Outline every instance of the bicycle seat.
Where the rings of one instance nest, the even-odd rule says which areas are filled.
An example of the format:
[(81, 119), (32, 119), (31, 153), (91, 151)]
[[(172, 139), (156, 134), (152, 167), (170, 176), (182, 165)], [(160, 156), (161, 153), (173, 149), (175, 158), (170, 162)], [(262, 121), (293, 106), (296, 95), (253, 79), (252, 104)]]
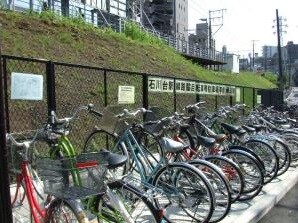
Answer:
[(265, 126), (258, 124), (254, 124), (249, 126), (253, 128), (258, 132), (264, 129), (265, 131), (266, 127)]
[(163, 149), (167, 152), (172, 152), (172, 153), (181, 151), (186, 148), (190, 146), (188, 145), (186, 145), (180, 142), (178, 142), (172, 139), (164, 137), (162, 137), (159, 141)]
[(257, 130), (255, 128), (244, 125), (242, 125), (242, 128), (248, 132), (251, 133), (255, 132)]
[(127, 156), (119, 154), (113, 153), (105, 149), (101, 149), (103, 150), (99, 151), (105, 155), (105, 158), (108, 163), (108, 169), (114, 169), (121, 166), (125, 164), (127, 160)]
[(198, 134), (197, 139), (199, 144), (206, 147), (206, 148), (210, 148), (214, 147), (214, 146), (216, 142), (215, 138), (200, 136)]
[(216, 140), (216, 142), (220, 143), (224, 141), (227, 137), (225, 134), (211, 134), (207, 136), (213, 138)]
[(238, 126), (233, 125), (225, 123), (221, 123), (221, 126), (227, 131), (231, 134), (237, 134), (241, 128)]

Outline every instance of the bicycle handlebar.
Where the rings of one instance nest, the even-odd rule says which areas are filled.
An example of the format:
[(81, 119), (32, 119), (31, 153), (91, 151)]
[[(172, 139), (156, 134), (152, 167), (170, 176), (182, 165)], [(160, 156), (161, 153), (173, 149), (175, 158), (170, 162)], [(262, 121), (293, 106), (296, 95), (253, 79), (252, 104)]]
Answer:
[(123, 113), (116, 115), (116, 116), (120, 118), (128, 116), (136, 117), (139, 114), (144, 114), (149, 112), (153, 112), (150, 110), (148, 110), (144, 108), (139, 108), (134, 111), (130, 112), (129, 113), (128, 109), (123, 109)]
[(94, 107), (94, 105), (93, 104), (89, 104), (86, 106), (81, 106), (76, 109), (71, 117), (67, 117), (65, 118), (59, 119), (56, 114), (55, 111), (51, 111), (51, 124), (67, 124), (75, 118), (77, 117), (79, 112), (83, 110), (87, 110), (90, 113), (98, 117), (102, 117), (103, 115), (103, 114), (93, 109)]
[(188, 109), (194, 108), (197, 109), (201, 108), (199, 106), (199, 105), (207, 103), (204, 101), (200, 101), (200, 102), (193, 104), (185, 106), (186, 111)]
[(32, 140), (27, 140), (23, 142), (19, 142), (14, 138), (12, 133), (7, 133), (6, 135), (6, 139), (7, 141), (11, 141), (12, 143), (13, 144), (18, 147), (22, 147), (29, 148), (36, 140), (40, 132), (44, 133), (44, 129), (40, 129), (36, 131), (35, 135), (34, 135)]

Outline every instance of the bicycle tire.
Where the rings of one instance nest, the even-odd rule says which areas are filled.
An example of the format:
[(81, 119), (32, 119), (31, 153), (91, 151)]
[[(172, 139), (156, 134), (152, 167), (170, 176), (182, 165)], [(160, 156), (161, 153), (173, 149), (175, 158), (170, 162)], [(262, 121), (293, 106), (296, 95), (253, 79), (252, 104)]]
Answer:
[(298, 165), (298, 134), (290, 134), (286, 133), (288, 134), (281, 134), (280, 136), (285, 142), (288, 146), (291, 152), (291, 161), (292, 161), (291, 165), (294, 166)]
[[(231, 159), (238, 164), (242, 172), (244, 179), (244, 188), (243, 192), (239, 198), (238, 200), (241, 201), (247, 200), (251, 199), (256, 196), (260, 193), (263, 187), (264, 183), (264, 177), (263, 170), (258, 161), (250, 154), (244, 151), (240, 150), (233, 149), (224, 152), (221, 154)], [(256, 179), (255, 181), (253, 180)]]
[[(101, 149), (106, 149), (114, 153), (124, 155), (128, 157), (129, 157), (127, 151), (120, 145), (117, 146), (118, 138), (114, 135), (104, 130), (100, 129), (95, 129), (97, 130), (92, 131), (85, 141), (83, 149), (84, 152), (95, 152), (100, 150)], [(112, 174), (115, 176), (122, 176), (127, 173), (130, 165), (129, 162), (129, 158), (126, 163), (120, 167), (117, 168), (113, 170), (109, 170), (114, 173)]]
[[(180, 153), (175, 153), (174, 156), (174, 162), (186, 162), (194, 166), (204, 173), (207, 178), (210, 182), (213, 187), (215, 195), (215, 204), (214, 211), (212, 217), (209, 221), (210, 222), (217, 222), (223, 219), (228, 213), (231, 207), (232, 199), (232, 189), (223, 171), (216, 165), (206, 160), (198, 159), (191, 160), (189, 161), (185, 160), (183, 155)], [(220, 188), (223, 190), (215, 190), (218, 189)], [(219, 183), (220, 181), (221, 185), (215, 183)]]
[(292, 155), (291, 157), (291, 152), (287, 144), (280, 139), (275, 139), (273, 145), (273, 147), (277, 153), (277, 154), (279, 157), (280, 163), (280, 167), (278, 171), (277, 176), (279, 176), (286, 172), (290, 166), (291, 165)]
[[(114, 194), (117, 194), (117, 198), (121, 200), (124, 205), (127, 209), (126, 210), (133, 222), (138, 223), (149, 223), (154, 222), (158, 223), (161, 222), (162, 214), (163, 212), (156, 208), (154, 205), (146, 195), (146, 191), (145, 193), (141, 191), (134, 186), (129, 183), (122, 180), (107, 183), (109, 188)], [(114, 223), (123, 223), (127, 222), (123, 216), (121, 216), (121, 212), (111, 205), (109, 201), (109, 197), (106, 195), (101, 196), (97, 196), (96, 205), (98, 207), (100, 202), (103, 202), (102, 206), (104, 210), (100, 210), (105, 218), (109, 219), (109, 222)]]
[(90, 220), (87, 214), (83, 209), (79, 203), (78, 201), (70, 200), (65, 200), (59, 199), (57, 198), (51, 202), (47, 210), (45, 222), (48, 223), (64, 222), (63, 219), (64, 219), (66, 223), (70, 222), (70, 215), (71, 217), (71, 222), (84, 223), (93, 223), (97, 222), (97, 218), (92, 218), (94, 219)]
[[(215, 197), (213, 189), (210, 183), (204, 174), (192, 165), (184, 163), (171, 163), (161, 168), (156, 174), (152, 181), (152, 185), (162, 190), (166, 196), (160, 198), (156, 198), (155, 202), (158, 208), (165, 209), (165, 214), (164, 218), (169, 222), (208, 222), (211, 218), (213, 213), (215, 201)], [(193, 186), (192, 190), (189, 188)], [(172, 200), (176, 199), (176, 201)]]
[(194, 159), (196, 160), (189, 161), (188, 163), (194, 166), (204, 173), (207, 178), (211, 184), (213, 188), (215, 195), (215, 205), (214, 209), (213, 214), (209, 222), (213, 223), (218, 222), (225, 218), (225, 217), (229, 212), (231, 207), (232, 199), (231, 195), (232, 191), (231, 187), (225, 175), (221, 169), (219, 167), (212, 163), (206, 160)]
[(222, 170), (225, 174), (232, 188), (232, 196), (231, 194), (232, 199), (232, 203), (233, 203), (238, 200), (238, 199), (241, 195), (243, 193), (244, 187), (244, 182), (243, 175), (238, 165), (230, 159), (226, 157), (218, 155), (208, 155), (210, 156), (205, 156), (204, 159), (208, 161), (213, 163), (222, 169)]
[(279, 168), (279, 158), (276, 152), (272, 146), (266, 142), (261, 140), (253, 139), (247, 140), (244, 144), (247, 148), (252, 150), (262, 161), (264, 165), (265, 170), (264, 179), (264, 183), (266, 184), (272, 181), (277, 175)]

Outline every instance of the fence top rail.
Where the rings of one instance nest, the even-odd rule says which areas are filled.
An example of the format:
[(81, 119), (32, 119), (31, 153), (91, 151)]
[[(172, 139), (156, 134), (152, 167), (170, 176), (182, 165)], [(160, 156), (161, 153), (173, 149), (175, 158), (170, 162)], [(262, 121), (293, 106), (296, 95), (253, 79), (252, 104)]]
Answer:
[(2, 55), (0, 56), (4, 59), (15, 60), (20, 60), (29, 62), (33, 62), (46, 63), (50, 62), (50, 60), (39, 58), (35, 58), (23, 57), (19, 56), (7, 55)]
[(2, 58), (5, 59), (18, 60), (32, 62), (47, 63), (51, 62), (55, 64), (56, 65), (72, 67), (99, 70), (109, 72), (113, 72), (121, 74), (127, 74), (136, 75), (149, 76), (161, 78), (166, 78), (185, 81), (191, 81), (204, 83), (209, 84), (222, 85), (227, 86), (231, 86), (243, 88), (249, 88), (259, 90), (265, 90), (267, 89), (238, 85), (226, 84), (222, 83), (218, 83), (205, 81), (198, 79), (194, 79), (179, 77), (156, 74), (143, 72), (136, 72), (124, 70), (116, 69), (105, 68), (101, 67), (93, 66), (78, 64), (69, 63), (63, 62), (53, 61), (45, 59), (35, 58), (31, 58), (18, 56), (8, 55), (2, 55)]

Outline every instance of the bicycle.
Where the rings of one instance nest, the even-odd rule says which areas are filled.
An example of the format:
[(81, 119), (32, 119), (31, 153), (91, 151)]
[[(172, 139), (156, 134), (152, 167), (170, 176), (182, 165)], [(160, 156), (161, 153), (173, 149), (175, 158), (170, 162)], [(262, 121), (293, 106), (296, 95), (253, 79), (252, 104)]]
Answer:
[[(101, 195), (95, 196), (85, 201), (84, 203), (87, 209), (97, 216), (99, 221), (108, 222), (156, 222), (158, 223), (163, 222), (163, 210), (155, 207), (152, 203), (150, 197), (144, 195), (144, 193), (131, 184), (121, 179), (114, 179), (112, 174), (113, 170), (118, 168), (125, 164), (127, 157), (122, 155), (117, 155), (106, 150), (102, 150), (108, 163), (107, 166), (108, 171), (105, 179), (106, 193)], [(47, 139), (47, 143), (51, 146), (51, 155), (59, 154), (59, 156), (67, 157), (71, 157), (76, 154), (75, 150), (67, 136), (69, 133), (69, 126), (71, 121), (73, 121), (81, 110), (87, 110), (89, 113), (100, 117), (102, 114), (94, 110), (92, 103), (87, 106), (82, 106), (76, 109), (72, 116), (60, 120), (54, 112), (51, 113), (51, 121), (48, 125), (48, 129), (51, 133), (51, 137)], [(77, 173), (73, 172), (71, 173), (74, 175)]]
[[(94, 170), (98, 170), (99, 166), (96, 159), (92, 159), (94, 165), (85, 166), (86, 162), (90, 162), (90, 160), (85, 160), (79, 161), (79, 157), (74, 157), (70, 160), (55, 160), (44, 158), (44, 157), (37, 159), (37, 170), (47, 174), (39, 176), (47, 178), (47, 182), (44, 182), (44, 191), (47, 195), (43, 205), (38, 201), (42, 196), (40, 192), (37, 189), (36, 183), (34, 183), (33, 176), (37, 177), (36, 172), (31, 170), (31, 161), (28, 153), (34, 151), (30, 148), (37, 139), (38, 134), (38, 130), (32, 140), (26, 140), (22, 142), (18, 142), (15, 138), (12, 133), (7, 134), (7, 139), (8, 143), (11, 143), (11, 152), (20, 157), (20, 163), (15, 160), (15, 164), (19, 164), (19, 171), (13, 170), (9, 173), (16, 175), (16, 191), (12, 200), (12, 206), (18, 205), (22, 205), (26, 197), (27, 198), (31, 214), (33, 217), (34, 222), (57, 222), (57, 218), (61, 222), (69, 222), (69, 221), (82, 223), (91, 222), (95, 222), (93, 216), (88, 215), (84, 210), (81, 203), (76, 199), (87, 196), (102, 193), (102, 188), (84, 188), (82, 184), (80, 187), (74, 187), (66, 183), (65, 175), (69, 170), (74, 168), (78, 171), (89, 168)], [(61, 191), (66, 189), (67, 190), (72, 190), (73, 194), (65, 194)], [(18, 195), (23, 191), (24, 195), (18, 201)], [(44, 162), (48, 162), (49, 166), (43, 166)], [(59, 165), (54, 167), (52, 162)], [(51, 199), (54, 195), (55, 199)]]
[(103, 143), (108, 135), (115, 143), (114, 149), (126, 154), (130, 154), (130, 161), (128, 162), (126, 172), (130, 170), (130, 174), (128, 174), (128, 180), (134, 179), (138, 182), (138, 186), (146, 188), (148, 185), (152, 185), (161, 191), (165, 196), (154, 199), (155, 204), (160, 208), (165, 209), (165, 220), (172, 222), (190, 221), (203, 222), (208, 222), (212, 215), (214, 207), (214, 193), (212, 187), (207, 179), (202, 172), (189, 164), (183, 163), (170, 163), (169, 165), (163, 157), (156, 158), (151, 152), (138, 142), (130, 127), (125, 120), (129, 117), (135, 117), (139, 114), (143, 114), (148, 112), (145, 108), (138, 109), (133, 112), (128, 112), (128, 110), (124, 110), (123, 113), (116, 115), (111, 113), (107, 107), (104, 111), (99, 124), (101, 130), (95, 130), (87, 139), (84, 147), (84, 151), (97, 150), (97, 142)]

